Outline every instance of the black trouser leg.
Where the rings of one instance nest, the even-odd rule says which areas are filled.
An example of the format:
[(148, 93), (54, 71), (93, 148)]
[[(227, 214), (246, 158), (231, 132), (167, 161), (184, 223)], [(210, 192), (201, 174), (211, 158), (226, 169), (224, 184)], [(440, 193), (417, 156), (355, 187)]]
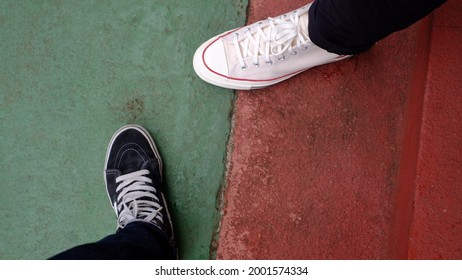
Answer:
[(154, 226), (143, 222), (133, 222), (126, 225), (123, 229), (119, 230), (114, 234), (107, 237), (97, 242), (78, 246), (63, 252), (51, 258), (55, 260), (60, 259), (88, 259), (92, 260), (97, 259), (117, 259), (126, 260), (133, 259), (137, 260), (146, 259), (176, 259), (175, 247), (168, 243), (166, 238), (159, 233)]
[(396, 31), (406, 28), (424, 17), (432, 11), (447, 1), (445, 0), (315, 0), (309, 11), (309, 34), (312, 41), (320, 47), (328, 51), (342, 55), (360, 53), (370, 48), (379, 40)]

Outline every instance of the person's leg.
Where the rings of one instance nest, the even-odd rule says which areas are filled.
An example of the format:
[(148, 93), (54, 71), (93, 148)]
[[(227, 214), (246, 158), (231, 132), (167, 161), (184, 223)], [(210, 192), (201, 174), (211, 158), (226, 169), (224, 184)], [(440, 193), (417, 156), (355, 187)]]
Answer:
[(162, 174), (162, 161), (153, 139), (144, 128), (134, 125), (129, 125), (123, 127), (116, 132), (112, 138), (106, 154), (105, 175), (106, 190), (117, 217), (117, 232), (97, 242), (78, 246), (54, 256), (50, 259), (174, 259), (178, 257), (175, 244), (171, 219), (163, 193)]
[(443, 4), (447, 0), (382, 0), (378, 1), (368, 0), (315, 0), (311, 6), (309, 12), (309, 35), (311, 40), (320, 47), (330, 52), (345, 55), (350, 55), (360, 53), (368, 49), (374, 44), (392, 33), (405, 28), (411, 25), (424, 17), (432, 11)]
[(50, 259), (55, 260), (108, 259), (133, 260), (139, 260), (143, 259), (158, 260), (163, 259), (167, 260), (176, 258), (176, 253), (174, 247), (148, 223), (140, 222), (133, 222), (123, 228), (118, 230), (115, 234), (108, 236), (98, 242), (80, 245), (58, 254)]

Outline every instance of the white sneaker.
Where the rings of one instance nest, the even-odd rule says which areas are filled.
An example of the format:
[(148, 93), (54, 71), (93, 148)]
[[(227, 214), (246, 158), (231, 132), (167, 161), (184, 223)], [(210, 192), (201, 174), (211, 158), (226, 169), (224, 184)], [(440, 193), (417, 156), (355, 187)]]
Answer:
[(225, 88), (244, 90), (261, 88), (278, 83), (315, 66), (338, 61), (350, 57), (327, 52), (311, 42), (308, 33), (308, 10), (311, 4), (286, 14), (223, 33), (207, 41), (198, 48), (194, 56), (193, 65), (198, 76), (207, 82)]

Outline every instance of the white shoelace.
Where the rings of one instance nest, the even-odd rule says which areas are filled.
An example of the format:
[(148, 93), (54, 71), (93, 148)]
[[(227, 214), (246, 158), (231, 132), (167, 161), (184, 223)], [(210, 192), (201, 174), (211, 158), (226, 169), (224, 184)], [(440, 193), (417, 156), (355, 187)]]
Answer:
[(303, 28), (299, 20), (301, 15), (307, 13), (307, 11), (298, 10), (287, 16), (283, 16), (276, 18), (268, 18), (269, 24), (267, 27), (261, 28), (261, 23), (257, 24), (255, 32), (251, 35), (250, 28), (245, 30), (245, 38), (239, 40), (239, 35), (237, 32), (234, 36), (233, 41), (239, 62), (242, 70), (246, 70), (247, 66), (244, 60), (245, 57), (253, 56), (253, 65), (259, 67), (259, 56), (263, 56), (266, 64), (270, 65), (274, 62), (270, 59), (270, 55), (281, 56), (277, 58), (282, 61), (286, 58), (281, 54), (288, 50), (290, 54), (295, 55), (294, 47), (305, 49), (312, 44), (306, 31), (307, 27)]
[(152, 180), (145, 176), (151, 173), (146, 169), (120, 176), (116, 178), (116, 183), (120, 183), (116, 190), (118, 194), (117, 201), (114, 206), (117, 207), (118, 217), (118, 226), (122, 228), (130, 221), (134, 219), (142, 219), (148, 222), (152, 222), (155, 218), (161, 223), (163, 223), (163, 219), (161, 211), (162, 207), (159, 202), (159, 199), (156, 194), (156, 190), (152, 185)]

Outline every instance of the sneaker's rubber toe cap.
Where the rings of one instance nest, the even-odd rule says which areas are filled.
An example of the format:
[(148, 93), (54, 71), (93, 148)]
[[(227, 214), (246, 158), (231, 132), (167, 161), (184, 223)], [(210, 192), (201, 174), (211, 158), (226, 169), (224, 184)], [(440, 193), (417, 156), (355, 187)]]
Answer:
[(193, 65), (196, 72), (202, 79), (213, 84), (220, 84), (220, 82), (228, 76), (229, 72), (228, 67), (228, 63), (226, 59), (226, 54), (223, 42), (219, 37), (214, 37), (200, 46), (195, 53), (193, 60)]

